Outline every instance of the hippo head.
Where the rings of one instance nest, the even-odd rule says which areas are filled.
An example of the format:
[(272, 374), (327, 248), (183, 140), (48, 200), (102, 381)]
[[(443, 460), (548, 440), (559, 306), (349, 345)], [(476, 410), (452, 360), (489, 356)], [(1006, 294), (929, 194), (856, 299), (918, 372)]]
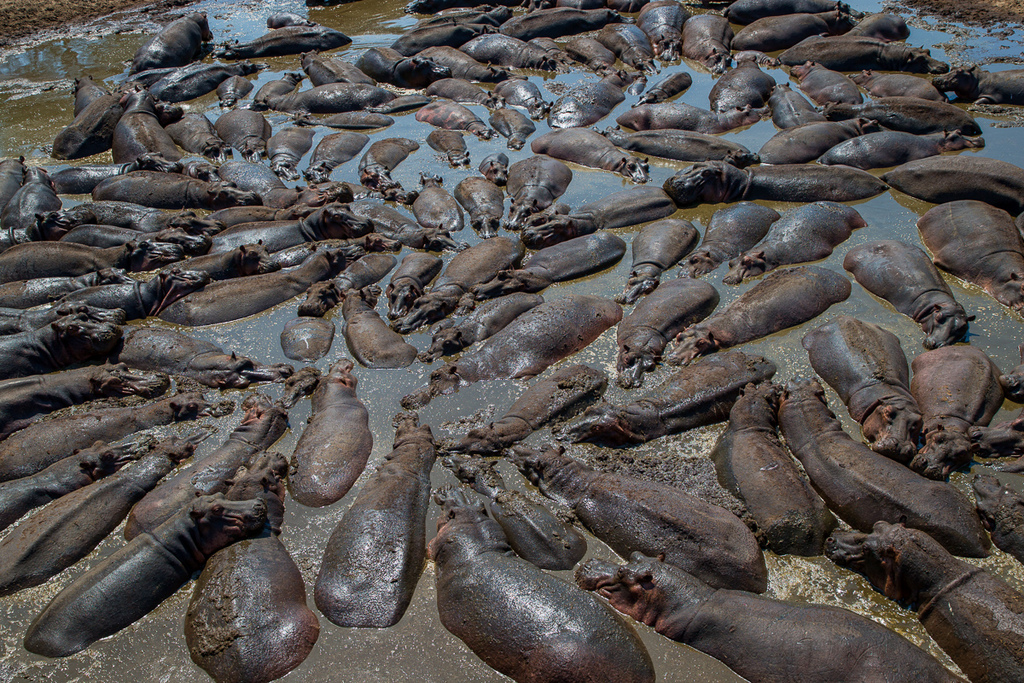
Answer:
[[(999, 380), (1007, 397), (1011, 400), (1018, 403), (1024, 403), (1024, 362), (1014, 368), (1011, 372), (1001, 375)], [(1024, 344), (1019, 347), (1024, 359)]]
[(76, 315), (97, 323), (107, 323), (115, 325), (123, 325), (126, 321), (126, 313), (121, 309), (107, 309), (95, 307), (85, 304), (64, 302), (58, 305), (53, 311), (59, 316), (65, 316)]
[(347, 210), (344, 205), (336, 204), (329, 204), (311, 216), (308, 221), (312, 222), (318, 220), (320, 224), (320, 231), (323, 239), (349, 239), (363, 236), (374, 231), (374, 224), (370, 220), (358, 217)]
[(511, 552), (504, 534), (496, 523), (488, 517), (483, 504), (477, 500), (471, 500), (461, 488), (454, 486), (448, 486), (435, 490), (433, 500), (443, 508), (437, 523), (437, 535), (429, 543), (427, 549), (428, 557), (437, 563), (442, 564), (452, 560), (463, 552), (469, 553), (482, 548)]
[(966, 336), (968, 329), (969, 321), (974, 319), (974, 315), (968, 316), (960, 305), (953, 302), (944, 302), (936, 305), (919, 322), (927, 336), (923, 343), (925, 348), (931, 350), (956, 343)]
[(928, 575), (934, 564), (933, 558), (948, 555), (941, 545), (924, 532), (914, 529), (908, 529), (901, 524), (890, 524), (880, 520), (874, 526), (871, 534), (835, 531), (826, 542), (825, 555), (838, 565), (863, 574), (875, 588), (891, 599), (904, 604), (915, 604), (918, 599), (918, 586), (929, 584), (942, 579), (938, 575), (931, 579)]
[(736, 150), (728, 153), (723, 160), (724, 162), (739, 168), (744, 168), (751, 165), (760, 163), (760, 158), (758, 154), (744, 150)]
[(298, 307), (297, 315), (307, 317), (322, 317), (339, 303), (344, 297), (344, 293), (337, 283), (330, 281), (321, 281), (311, 285), (307, 291), (307, 299)]
[(254, 535), (260, 532), (267, 522), (267, 504), (261, 497), (243, 501), (231, 501), (221, 494), (198, 497), (192, 504), (190, 514), (195, 529), (194, 538), (198, 551), (205, 557), (209, 557), (218, 550), (234, 542)]
[[(968, 432), (971, 443), (971, 453), (979, 453), (989, 457), (997, 457), (1011, 455), (1022, 455), (1022, 448), (1024, 448), (1024, 421), (1019, 417), (1011, 421), (1000, 424), (993, 427), (969, 427)], [(1018, 471), (1018, 467), (1003, 467), (1004, 471)]]
[(686, 276), (695, 278), (710, 272), (717, 268), (721, 262), (712, 257), (709, 251), (702, 249), (693, 253), (686, 259), (681, 276)]
[(979, 137), (972, 139), (963, 136), (959, 130), (945, 131), (940, 147), (942, 151), (954, 151), (968, 148), (975, 149), (984, 147), (985, 143), (983, 138)]
[(925, 445), (910, 460), (909, 467), (923, 476), (936, 480), (945, 480), (951, 472), (968, 464), (971, 459), (971, 442), (967, 434), (961, 429), (948, 429), (940, 423), (929, 427), (925, 437)]
[(439, 293), (431, 292), (417, 299), (414, 303), (411, 310), (408, 314), (392, 323), (392, 327), (401, 334), (408, 334), (425, 325), (443, 318), (447, 316), (458, 302), (452, 301), (450, 297), (444, 296)]
[(850, 75), (849, 77), (854, 83), (867, 89), (867, 84), (871, 82), (875, 77), (874, 71), (865, 69), (859, 74)]
[(182, 260), (186, 254), (180, 245), (146, 241), (140, 242), (130, 242), (125, 245), (129, 270), (135, 272), (143, 272), (153, 270)]
[(127, 275), (126, 271), (120, 268), (105, 268), (96, 272), (93, 286), (97, 286), (119, 284), (130, 284), (136, 281)]
[(179, 105), (161, 101), (157, 101), (154, 105), (156, 115), (161, 126), (165, 127), (181, 120), (184, 115), (184, 109)]
[(163, 173), (177, 173), (183, 170), (182, 162), (168, 160), (162, 154), (153, 152), (148, 152), (139, 156), (135, 161), (136, 170), (141, 170), (158, 172)]
[(199, 12), (191, 15), (189, 18), (197, 24), (201, 31), (201, 35), (203, 42), (213, 40), (213, 35), (209, 27), (207, 15), (205, 12)]
[(718, 114), (721, 127), (723, 131), (757, 123), (770, 111), (767, 107), (759, 108), (755, 108), (748, 104), (739, 108), (735, 108), (723, 113)]
[(733, 187), (745, 185), (746, 173), (731, 165), (720, 162), (705, 162), (695, 164), (689, 168), (676, 174), (664, 182), (663, 188), (678, 207), (687, 207), (702, 203), (719, 203), (731, 200), (730, 191)]
[(284, 381), (284, 386), (280, 403), (285, 408), (291, 408), (303, 397), (310, 395), (315, 391), (322, 374), (315, 367), (307, 366), (291, 373)]
[(198, 235), (203, 234), (213, 236), (226, 228), (222, 222), (198, 217), (193, 211), (182, 211), (172, 216), (167, 222), (167, 227), (172, 228), (179, 228), (190, 234)]
[(732, 62), (732, 57), (730, 52), (716, 47), (713, 52), (707, 56), (704, 62), (711, 71), (713, 75), (720, 75), (724, 74)]
[(354, 363), (347, 358), (343, 358), (331, 366), (326, 377), (331, 381), (354, 391), (356, 390), (358, 382), (357, 378), (351, 373), (354, 368)]
[(692, 327), (678, 334), (676, 338), (678, 345), (668, 354), (664, 358), (666, 362), (672, 365), (687, 365), (699, 357), (713, 352), (721, 347), (709, 329)]
[(791, 75), (795, 76), (801, 83), (813, 69), (820, 66), (816, 63), (812, 61), (806, 61), (804, 64), (796, 65), (790, 67)]
[(140, 85), (136, 84), (125, 89), (120, 94), (119, 105), (126, 111), (143, 107), (150, 109), (153, 114), (156, 114), (152, 97), (146, 89)]
[(935, 59), (930, 55), (930, 51), (923, 48), (909, 47), (905, 47), (904, 66), (902, 71), (918, 73), (943, 74), (949, 72), (950, 68), (948, 64)]
[(267, 525), (272, 533), (279, 533), (283, 522), (285, 488), (284, 481), (289, 469), (288, 460), (279, 453), (265, 453), (249, 466), (241, 466), (230, 479), (226, 481), (227, 489), (225, 496), (230, 500), (239, 501), (262, 499), (267, 507)]
[(158, 372), (147, 372), (132, 370), (124, 364), (117, 364), (103, 368), (102, 372), (92, 380), (94, 389), (98, 394), (109, 397), (135, 395), (151, 398), (163, 393), (170, 387), (170, 381), (168, 375)]
[(113, 474), (130, 462), (137, 460), (145, 453), (152, 449), (156, 439), (150, 436), (141, 438), (137, 444), (118, 446), (108, 446), (99, 440), (91, 448), (74, 450), (73, 456), (77, 461), (82, 472), (91, 480), (96, 481)]
[(175, 417), (175, 421), (187, 421), (195, 419), (201, 415), (208, 414), (211, 406), (200, 393), (194, 392), (188, 393), (181, 393), (171, 399), (169, 405)]
[(656, 368), (657, 355), (646, 339), (638, 343), (629, 343), (623, 344), (620, 350), (617, 362), (617, 368), (618, 374), (616, 380), (619, 386), (628, 389), (637, 387), (642, 384), (644, 373), (651, 372)]
[(264, 63), (254, 63), (246, 60), (238, 63), (236, 66), (240, 68), (242, 72), (242, 75), (249, 75), (257, 73), (270, 67), (269, 65)]
[(597, 227), (592, 219), (581, 216), (574, 216), (559, 214), (548, 211), (529, 214), (526, 221), (527, 227), (522, 231), (521, 238), (525, 246), (532, 249), (538, 249), (556, 244), (580, 235), (596, 231)]
[(880, 405), (870, 412), (862, 423), (862, 430), (865, 436), (869, 440), (871, 449), (899, 462), (907, 463), (917, 454), (917, 444), (922, 425), (922, 417), (916, 405), (907, 400), (894, 398), (890, 402)]
[(642, 429), (630, 418), (634, 417), (620, 407), (607, 404), (602, 404), (590, 408), (574, 423), (565, 428), (559, 437), (568, 439), (575, 443), (587, 442), (614, 447), (619, 447), (629, 444), (641, 443), (645, 440)]
[(762, 274), (768, 270), (768, 265), (765, 258), (766, 254), (764, 250), (749, 252), (729, 261), (729, 271), (723, 278), (723, 282), (727, 284), (734, 285), (740, 284), (744, 279)]
[(64, 211), (50, 211), (52, 212), (36, 213), (36, 227), (41, 238), (48, 241), (56, 241), (69, 231), (81, 223), (77, 220), (73, 218)]
[(417, 89), (426, 87), (435, 81), (452, 77), (451, 68), (439, 64), (425, 57), (414, 56), (400, 61), (394, 66), (398, 79), (403, 82), (404, 86)]
[(400, 318), (408, 314), (417, 300), (423, 295), (423, 291), (418, 282), (408, 279), (397, 283), (393, 282), (389, 284), (386, 292), (389, 303), (387, 316), (391, 321)]
[(858, 134), (862, 135), (870, 133), (880, 132), (883, 130), (876, 120), (863, 117), (857, 117), (851, 120)]
[(420, 353), (417, 357), (421, 362), (430, 363), (438, 358), (455, 354), (468, 346), (471, 340), (466, 340), (460, 329), (454, 325), (436, 331), (433, 335), (430, 348), (426, 351)]
[(486, 156), (477, 169), (486, 178), (496, 185), (503, 186), (507, 185), (508, 174), (509, 158), (503, 153), (497, 153)]
[(212, 279), (206, 271), (197, 271), (181, 270), (176, 267), (157, 275), (158, 288), (161, 293), (155, 302), (150, 312), (151, 317), (157, 315), (174, 302), (189, 294), (205, 287)]
[(245, 205), (262, 205), (262, 200), (257, 193), (240, 189), (232, 183), (220, 181), (209, 183), (205, 193), (206, 208), (216, 210)]
[(969, 101), (975, 101), (979, 94), (980, 78), (982, 71), (978, 65), (971, 64), (962, 67), (958, 67), (932, 79), (932, 84), (941, 92), (954, 92), (958, 98)]
[(649, 172), (649, 165), (647, 161), (630, 155), (624, 155), (610, 170), (626, 177), (639, 184), (647, 183), (650, 179)]
[(997, 517), (1002, 517), (1006, 513), (1000, 513), (999, 508), (1003, 506), (1009, 506), (1014, 509), (1014, 515), (1020, 516), (1024, 502), (1019, 495), (1008, 486), (1004, 485), (994, 476), (978, 474), (974, 478), (972, 483), (977, 503), (977, 511), (985, 528), (991, 531), (996, 527)]
[(55, 337), (50, 351), (55, 358), (62, 359), (65, 365), (82, 361), (111, 352), (121, 340), (123, 331), (120, 326), (105, 322), (94, 322), (83, 316), (76, 314), (57, 319), (49, 325)]

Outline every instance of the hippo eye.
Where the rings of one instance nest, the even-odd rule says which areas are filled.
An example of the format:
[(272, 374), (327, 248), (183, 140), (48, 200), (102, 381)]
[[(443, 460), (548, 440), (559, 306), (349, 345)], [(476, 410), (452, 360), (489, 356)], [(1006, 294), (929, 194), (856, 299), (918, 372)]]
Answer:
[(219, 504), (214, 504), (211, 509), (212, 514), (219, 515), (223, 514), (224, 510), (223, 506)]

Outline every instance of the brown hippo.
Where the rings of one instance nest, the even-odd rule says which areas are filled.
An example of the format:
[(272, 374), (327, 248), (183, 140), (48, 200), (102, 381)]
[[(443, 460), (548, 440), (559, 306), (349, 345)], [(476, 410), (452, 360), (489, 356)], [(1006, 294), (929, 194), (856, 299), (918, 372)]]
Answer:
[(1016, 558), (1019, 562), (1024, 562), (1024, 502), (1020, 493), (1008, 485), (1002, 484), (995, 476), (978, 474), (971, 482), (975, 495), (978, 514), (991, 534), (994, 545)]
[(779, 58), (785, 66), (795, 66), (810, 61), (816, 62), (829, 69), (846, 72), (868, 69), (884, 71), (899, 71), (911, 73), (924, 73), (941, 74), (949, 71), (949, 65), (933, 58), (928, 50), (896, 42), (888, 42), (875, 38), (857, 35), (846, 36), (810, 37), (782, 53)]
[(631, 244), (632, 256), (632, 265), (624, 292), (615, 298), (619, 304), (633, 304), (643, 295), (655, 290), (659, 286), (661, 274), (672, 267), (688, 254), (696, 245), (699, 235), (692, 223), (681, 219), (665, 219), (645, 225), (633, 239)]
[(73, 314), (58, 319), (46, 326), (36, 330), (0, 337), (0, 380), (52, 372), (94, 358), (105, 356), (118, 344), (122, 335), (122, 327), (108, 322), (96, 322), (78, 314)]
[(1024, 169), (1010, 163), (996, 159), (963, 154), (952, 156), (933, 156), (906, 163), (883, 175), (882, 179), (894, 188), (911, 196), (931, 202), (971, 206), (983, 202), (1016, 215), (1024, 213)]
[(681, 270), (680, 277), (698, 277), (713, 271), (722, 263), (728, 261), (751, 248), (765, 236), (773, 223), (780, 219), (780, 214), (774, 210), (764, 206), (744, 201), (722, 208), (714, 213), (709, 222), (701, 246), (687, 258)]
[(983, 148), (985, 144), (982, 138), (971, 139), (963, 136), (957, 131), (938, 133), (927, 135), (916, 135), (900, 131), (886, 131), (867, 134), (843, 142), (830, 149), (817, 160), (824, 165), (844, 165), (866, 170), (890, 167), (952, 151)]
[(432, 331), (431, 347), (426, 351), (420, 352), (417, 357), (421, 362), (430, 363), (442, 356), (451, 356), (476, 343), (492, 337), (525, 312), (543, 303), (543, 297), (531, 293), (515, 292), (484, 303), (478, 306), (460, 321), (443, 321), (437, 324)]
[(202, 42), (212, 40), (213, 36), (209, 27), (206, 13), (195, 13), (181, 18), (165, 27), (157, 34), (144, 43), (137, 51), (133, 58), (129, 73), (133, 74), (150, 69), (183, 66), (191, 62), (199, 53)]

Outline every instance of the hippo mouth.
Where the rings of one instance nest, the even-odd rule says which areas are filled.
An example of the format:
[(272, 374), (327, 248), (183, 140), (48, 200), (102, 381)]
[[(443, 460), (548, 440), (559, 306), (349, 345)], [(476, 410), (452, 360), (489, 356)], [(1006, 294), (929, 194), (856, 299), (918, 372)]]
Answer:
[(994, 513), (1003, 494), (1003, 486), (994, 476), (978, 474), (973, 480), (972, 484), (977, 503), (977, 510), (982, 523), (986, 530), (991, 531), (994, 527)]
[(828, 559), (839, 566), (856, 571), (863, 570), (865, 563), (865, 542), (868, 535), (860, 532), (849, 532), (835, 531), (826, 541), (824, 553)]
[(108, 323), (114, 325), (123, 325), (127, 320), (125, 312), (121, 309), (104, 309), (82, 304), (62, 304), (55, 309), (56, 314), (60, 316), (75, 315), (79, 315), (92, 322), (99, 323)]
[(609, 600), (617, 593), (620, 588), (619, 574), (620, 566), (603, 560), (593, 558), (582, 564), (575, 570), (574, 577), (577, 584), (581, 589), (594, 592)]

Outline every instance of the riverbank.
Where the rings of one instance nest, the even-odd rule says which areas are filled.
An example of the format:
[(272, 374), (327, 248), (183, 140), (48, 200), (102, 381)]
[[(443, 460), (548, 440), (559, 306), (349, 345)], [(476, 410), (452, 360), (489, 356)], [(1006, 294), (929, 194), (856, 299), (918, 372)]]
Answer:
[(68, 24), (86, 21), (114, 13), (134, 8), (141, 8), (147, 13), (161, 12), (171, 8), (190, 4), (192, 0), (161, 0), (155, 3), (150, 0), (77, 0), (72, 1), (67, 0), (0, 0), (0, 47), (6, 46), (17, 40), (38, 32), (57, 29)]
[(964, 0), (902, 0), (902, 4), (915, 9), (922, 13), (936, 16), (949, 21), (960, 22), (965, 24), (982, 25), (994, 22), (1020, 22), (1024, 16), (1024, 0), (976, 0), (972, 2), (964, 2)]

